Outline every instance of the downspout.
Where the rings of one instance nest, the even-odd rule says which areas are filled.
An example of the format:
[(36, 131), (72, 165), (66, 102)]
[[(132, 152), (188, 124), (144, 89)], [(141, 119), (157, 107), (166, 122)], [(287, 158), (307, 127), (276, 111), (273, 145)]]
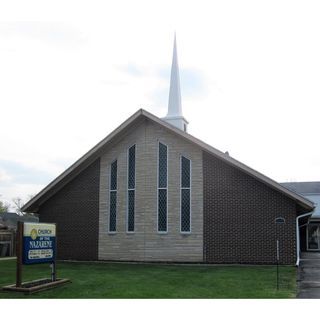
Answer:
[(299, 219), (304, 218), (304, 217), (312, 215), (313, 211), (306, 213), (301, 215), (296, 218), (296, 243), (297, 257), (296, 266), (299, 266), (300, 260), (300, 240), (299, 223)]

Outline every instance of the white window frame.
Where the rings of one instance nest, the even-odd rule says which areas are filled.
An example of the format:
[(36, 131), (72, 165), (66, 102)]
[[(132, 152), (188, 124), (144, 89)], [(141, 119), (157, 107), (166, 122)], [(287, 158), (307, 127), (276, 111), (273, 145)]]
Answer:
[[(111, 231), (110, 228), (111, 212), (111, 192), (116, 192), (116, 226), (117, 226), (117, 222), (118, 204), (118, 161), (119, 160), (115, 159), (111, 162), (110, 166), (110, 170), (109, 188), (109, 207), (108, 214), (109, 212), (108, 227), (108, 232), (109, 234), (113, 234), (117, 233), (117, 227), (115, 231)], [(117, 189), (111, 189), (111, 184), (112, 168), (112, 164), (115, 162), (117, 162), (117, 177), (116, 175), (117, 183)]]
[[(191, 159), (183, 155), (180, 155), (180, 233), (183, 234), (191, 234), (192, 232), (192, 199), (192, 163)], [(190, 197), (189, 201), (190, 213), (190, 230), (188, 231), (182, 231), (182, 190), (190, 190)], [(190, 161), (190, 186), (189, 188), (183, 187), (182, 186), (182, 158), (184, 158)]]
[[(137, 145), (135, 144), (133, 144), (127, 148), (127, 193), (126, 197), (127, 202), (126, 211), (126, 233), (129, 234), (134, 234), (136, 229), (136, 163)], [(134, 145), (135, 147), (135, 171), (134, 188), (129, 188), (129, 151)], [(135, 230), (131, 231), (128, 230), (129, 226), (129, 191), (134, 191), (134, 229)]]
[[(169, 162), (169, 149), (168, 145), (158, 140), (157, 157), (157, 203), (156, 214), (157, 228), (157, 232), (160, 234), (167, 234), (168, 232), (168, 186), (168, 182)], [(167, 150), (167, 165), (166, 188), (159, 188), (159, 156), (160, 144), (166, 146)], [(166, 190), (167, 197), (166, 206), (166, 212), (167, 216), (166, 223), (166, 231), (159, 231), (159, 190)]]

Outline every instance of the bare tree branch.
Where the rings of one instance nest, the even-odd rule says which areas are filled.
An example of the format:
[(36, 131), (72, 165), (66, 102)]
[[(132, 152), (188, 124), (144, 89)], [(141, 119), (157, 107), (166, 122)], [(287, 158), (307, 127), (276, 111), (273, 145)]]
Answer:
[(12, 203), (13, 202), (15, 206), (15, 210), (17, 214), (22, 215), (23, 215), (23, 211), (21, 210), (24, 204), (24, 202), (20, 197), (16, 197), (12, 199)]

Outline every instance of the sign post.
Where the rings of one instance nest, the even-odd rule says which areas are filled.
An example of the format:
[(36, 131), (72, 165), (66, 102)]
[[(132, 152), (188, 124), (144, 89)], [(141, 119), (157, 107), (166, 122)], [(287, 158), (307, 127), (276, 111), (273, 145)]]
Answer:
[(52, 281), (56, 281), (56, 266), (55, 262), (54, 262), (50, 264), (51, 272), (51, 279)]
[(278, 217), (275, 219), (276, 229), (276, 238), (277, 236), (276, 245), (276, 261), (277, 265), (276, 269), (277, 283), (277, 290), (279, 290), (279, 269), (280, 253), (279, 236), (279, 230), (278, 230), (280, 226), (285, 224), (285, 219), (282, 217)]
[(279, 290), (279, 240), (277, 240), (277, 290)]
[[(16, 284), (3, 287), (3, 290), (12, 291), (17, 291), (29, 293), (54, 287), (71, 281), (67, 279), (57, 279), (56, 274), (56, 249), (57, 245), (56, 240), (56, 224), (42, 223), (26, 223), (18, 222), (16, 248), (17, 259), (16, 270)], [(41, 263), (49, 263), (51, 270), (51, 278), (40, 279), (25, 283), (22, 282), (22, 265), (40, 264)]]
[(16, 253), (17, 257), (16, 264), (16, 287), (21, 287), (22, 279), (22, 248), (23, 228), (23, 223), (19, 221), (17, 225), (17, 229), (16, 246)]

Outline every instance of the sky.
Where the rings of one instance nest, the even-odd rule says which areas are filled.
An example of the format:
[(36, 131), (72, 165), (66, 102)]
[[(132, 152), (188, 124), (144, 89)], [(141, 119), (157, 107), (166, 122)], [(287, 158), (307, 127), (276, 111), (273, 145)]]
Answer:
[(320, 149), (318, 144), (320, 93), (320, 1), (272, 1), (213, 1), (139, 1), (69, 1), (19, 1), (0, 1), (0, 200), (10, 202), (15, 196), (24, 199), (38, 192), (136, 111), (143, 108), (159, 117), (166, 116), (174, 31), (177, 35), (177, 46), (180, 71), (183, 114), (189, 122), (189, 133), (262, 173), (279, 182), (320, 180)]

